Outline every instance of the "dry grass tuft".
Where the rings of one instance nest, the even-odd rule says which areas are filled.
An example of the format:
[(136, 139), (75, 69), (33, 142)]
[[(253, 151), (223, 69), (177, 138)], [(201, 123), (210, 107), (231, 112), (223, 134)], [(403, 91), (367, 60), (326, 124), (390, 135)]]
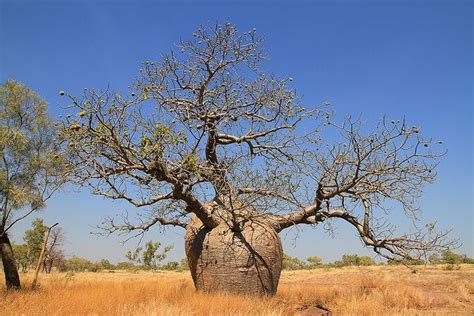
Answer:
[[(409, 270), (402, 267), (378, 267), (331, 269), (324, 269), (309, 271), (295, 271), (283, 273), (277, 296), (270, 298), (245, 297), (226, 294), (207, 294), (194, 291), (189, 274), (185, 272), (131, 273), (78, 273), (73, 276), (64, 274), (41, 275), (41, 288), (34, 291), (26, 289), (21, 291), (7, 293), (2, 287), (0, 291), (0, 309), (2, 315), (198, 315), (291, 315), (316, 306), (324, 307), (338, 314), (351, 315), (377, 315), (383, 314), (404, 315), (426, 313), (469, 315), (474, 313), (474, 267), (464, 266), (459, 271), (446, 271), (441, 268), (424, 268), (417, 274), (411, 274)], [(25, 289), (31, 283), (31, 275), (23, 276)]]

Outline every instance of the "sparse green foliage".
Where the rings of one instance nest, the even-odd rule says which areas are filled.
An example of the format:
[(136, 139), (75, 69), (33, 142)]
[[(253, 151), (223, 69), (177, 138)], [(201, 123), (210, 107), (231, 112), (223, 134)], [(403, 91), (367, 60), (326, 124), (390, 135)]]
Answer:
[(134, 268), (135, 267), (133, 263), (129, 262), (120, 262), (115, 265), (116, 269), (121, 270), (130, 270)]
[(311, 256), (313, 257), (309, 257), (305, 260), (307, 261), (311, 264), (309, 265), (317, 265), (321, 264), (321, 258), (316, 256)]
[(37, 218), (32, 222), (32, 227), (24, 232), (26, 233), (23, 238), (28, 250), (29, 255), (30, 265), (36, 263), (39, 257), (44, 239), (44, 235), (48, 228), (46, 225), (44, 225), (43, 219)]
[(25, 218), (44, 207), (51, 196), (63, 183), (64, 160), (62, 156), (52, 121), (46, 111), (46, 102), (40, 98), (36, 93), (24, 85), (16, 81), (9, 80), (0, 86), (0, 209), (0, 238), (2, 242), (2, 255), (7, 287), (21, 288), (17, 268), (12, 253), (8, 233), (12, 227)]
[(161, 266), (160, 268), (164, 270), (178, 270), (180, 267), (180, 263), (176, 261), (171, 261)]
[(116, 268), (115, 267), (114, 265), (110, 263), (110, 261), (106, 259), (103, 259), (99, 261), (99, 263), (102, 269), (108, 270), (112, 270)]
[[(289, 255), (284, 254), (283, 265), (283, 269), (288, 270), (292, 270), (313, 269), (325, 267), (334, 267), (357, 266), (366, 266), (377, 265), (377, 263), (371, 258), (367, 256), (351, 255), (343, 255), (342, 259), (336, 261), (332, 263), (322, 264), (322, 259), (317, 256), (312, 256), (307, 258), (306, 260), (308, 264), (295, 257), (287, 256)], [(394, 261), (397, 263), (399, 261)]]
[(93, 264), (92, 262), (84, 258), (79, 257), (77, 256), (73, 256), (67, 260), (63, 270), (67, 271), (80, 272), (90, 270)]
[(467, 257), (464, 259), (464, 263), (467, 264), (474, 264), (474, 258), (471, 258)]
[(449, 251), (446, 251), (442, 252), (442, 262), (448, 264), (458, 264), (463, 263), (465, 256), (460, 255), (448, 250)]
[[(27, 272), (30, 267), (35, 267), (39, 257), (43, 243), (45, 233), (48, 229), (41, 218), (36, 218), (32, 223), (31, 228), (26, 230), (23, 237), (24, 244), (16, 245), (13, 246), (15, 258), (18, 266), (21, 267), (23, 272)], [(61, 227), (55, 227), (51, 232), (45, 251), (43, 263), (43, 271), (50, 272), (53, 266), (58, 267), (63, 263), (64, 255), (60, 247), (63, 240), (63, 233)]]
[(441, 258), (438, 263), (440, 263), (447, 264), (445, 268), (445, 269), (449, 271), (454, 270), (459, 270), (460, 268), (460, 264), (474, 264), (474, 259), (470, 258), (465, 255), (458, 254), (453, 252), (453, 251), (448, 250), (443, 252), (442, 253)]
[(31, 262), (29, 257), (28, 248), (26, 244), (13, 244), (13, 251), (15, 258), (16, 263), (18, 268), (21, 268), (21, 271), (25, 273), (28, 272)]
[(343, 255), (342, 258), (342, 265), (347, 266), (363, 266), (376, 265), (375, 261), (371, 258), (367, 256), (349, 255)]
[(154, 242), (150, 241), (145, 244), (145, 248), (138, 246), (134, 252), (130, 251), (126, 254), (126, 258), (131, 261), (144, 266), (146, 268), (156, 269), (158, 267), (158, 263), (165, 259), (168, 253), (173, 247), (172, 245), (169, 245), (164, 248), (162, 252), (159, 252), (159, 248), (161, 247), (161, 242)]
[(387, 263), (389, 265), (404, 265), (408, 266), (423, 265), (427, 263), (424, 260), (420, 259), (413, 259), (405, 258), (407, 259), (399, 260), (388, 260)]
[(64, 265), (62, 271), (82, 272), (86, 271), (91, 272), (98, 272), (104, 269), (102, 262), (93, 262), (87, 259), (76, 256), (74, 256), (66, 260)]
[(429, 263), (433, 265), (436, 264), (440, 263), (441, 261), (441, 260), (438, 254), (436, 253), (434, 253), (430, 255), (428, 259)]
[(189, 270), (189, 266), (187, 258), (183, 258), (180, 262), (180, 269), (183, 270)]
[(283, 270), (298, 270), (305, 269), (307, 265), (305, 265), (307, 264), (296, 257), (292, 257), (286, 254), (284, 254), (283, 257)]
[[(60, 154), (60, 149), (56, 136), (53, 122), (46, 112), (46, 102), (40, 98), (35, 92), (19, 82), (11, 80), (0, 86), (0, 156), (0, 196), (3, 206), (0, 210), (1, 221), (0, 228), (0, 234), (5, 233), (16, 223), (33, 212), (44, 207), (46, 201), (62, 182), (58, 178), (64, 168), (64, 161)], [(23, 212), (15, 217), (12, 211)]]

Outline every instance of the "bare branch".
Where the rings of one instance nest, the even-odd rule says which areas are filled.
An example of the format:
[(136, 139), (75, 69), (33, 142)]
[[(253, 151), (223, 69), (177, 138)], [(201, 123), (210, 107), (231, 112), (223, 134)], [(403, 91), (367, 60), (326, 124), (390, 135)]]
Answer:
[[(210, 28), (201, 26), (193, 35), (193, 40), (179, 42), (178, 51), (164, 55), (160, 61), (147, 61), (142, 65), (139, 76), (129, 94), (123, 95), (108, 91), (86, 90), (80, 99), (68, 95), (76, 113), (64, 119), (62, 136), (68, 141), (70, 165), (75, 166), (74, 179), (77, 184), (90, 186), (93, 192), (111, 199), (123, 200), (140, 209), (138, 225), (123, 217), (124, 225), (108, 220), (108, 232), (138, 231), (139, 235), (156, 224), (185, 227), (187, 215), (195, 214), (205, 226), (211, 229), (223, 223), (236, 232), (246, 223), (254, 220), (271, 222), (278, 231), (300, 224), (317, 224), (331, 218), (341, 218), (356, 228), (365, 244), (394, 256), (412, 255), (413, 250), (443, 249), (444, 234), (424, 234), (419, 230), (395, 239), (395, 228), (385, 224), (394, 204), (413, 220), (419, 219), (420, 210), (417, 202), (425, 184), (435, 181), (437, 161), (445, 152), (436, 150), (441, 143), (421, 136), (421, 129), (403, 121), (382, 119), (372, 131), (367, 131), (361, 118), (348, 117), (336, 123), (334, 113), (324, 108), (329, 104), (304, 108), (291, 84), (291, 78), (281, 78), (263, 73), (259, 66), (265, 55), (255, 31), (240, 32), (230, 22)], [(332, 142), (323, 142), (322, 135)], [(167, 209), (171, 202), (177, 205)]]

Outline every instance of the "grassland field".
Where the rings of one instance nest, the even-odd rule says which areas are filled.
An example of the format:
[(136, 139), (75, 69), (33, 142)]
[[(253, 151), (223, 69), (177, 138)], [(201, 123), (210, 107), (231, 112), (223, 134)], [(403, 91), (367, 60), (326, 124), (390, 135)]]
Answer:
[(31, 290), (32, 274), (22, 274), (23, 289), (19, 291), (6, 291), (4, 287), (0, 287), (0, 315), (316, 315), (320, 308), (330, 310), (333, 315), (474, 315), (474, 265), (461, 265), (459, 270), (448, 271), (442, 266), (422, 266), (415, 274), (403, 266), (389, 266), (326, 268), (297, 271), (283, 271), (277, 296), (260, 298), (221, 294), (208, 294), (195, 291), (189, 271), (178, 272), (166, 271), (136, 273), (119, 271), (102, 272), (62, 273), (40, 274), (40, 289)]

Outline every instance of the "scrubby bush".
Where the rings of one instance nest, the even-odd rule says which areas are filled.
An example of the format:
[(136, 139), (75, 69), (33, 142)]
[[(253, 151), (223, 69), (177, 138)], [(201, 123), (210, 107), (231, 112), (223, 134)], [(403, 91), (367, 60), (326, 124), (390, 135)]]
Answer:
[(180, 268), (180, 263), (176, 261), (171, 261), (166, 264), (160, 266), (159, 269), (166, 270), (179, 270)]
[(136, 266), (133, 263), (129, 262), (120, 262), (116, 264), (115, 267), (118, 270), (130, 270), (134, 268)]
[(292, 257), (286, 254), (284, 254), (283, 257), (283, 264), (282, 266), (283, 270), (299, 270), (304, 269), (307, 267), (306, 263), (302, 261), (295, 257)]
[(365, 266), (376, 265), (376, 263), (372, 258), (367, 256), (349, 255), (343, 255), (342, 257), (342, 261), (338, 262), (343, 266)]
[(68, 259), (67, 259), (62, 270), (67, 271), (79, 272), (95, 270), (93, 267), (94, 263), (84, 258), (78, 257), (79, 256), (74, 256)]
[(116, 269), (116, 266), (110, 263), (110, 261), (106, 259), (103, 259), (99, 261), (99, 265), (100, 265), (102, 269), (108, 270), (112, 270)]
[(305, 260), (308, 262), (309, 262), (309, 266), (311, 267), (315, 267), (316, 266), (321, 265), (322, 258), (321, 260), (321, 258), (316, 256), (311, 256), (313, 257), (309, 257)]
[(187, 259), (188, 258), (183, 258), (180, 262), (180, 269), (183, 270), (189, 270), (189, 265)]
[(64, 272), (68, 271), (77, 272), (97, 272), (102, 271), (104, 268), (105, 270), (104, 263), (108, 268), (113, 267), (108, 260), (102, 260), (98, 262), (93, 262), (87, 259), (76, 256), (74, 256), (64, 261), (60, 271)]
[(464, 263), (466, 256), (460, 255), (455, 253), (451, 251), (444, 251), (442, 254), (442, 262), (448, 264), (457, 264)]
[(127, 259), (140, 265), (146, 270), (155, 269), (159, 268), (159, 262), (165, 259), (167, 255), (173, 247), (171, 244), (167, 246), (160, 252), (161, 243), (149, 241), (145, 245), (145, 249), (140, 246), (135, 249), (135, 251), (129, 251), (126, 255)]
[(434, 253), (435, 254), (431, 254), (428, 259), (428, 262), (433, 265), (437, 264), (441, 262), (441, 260), (438, 254)]

